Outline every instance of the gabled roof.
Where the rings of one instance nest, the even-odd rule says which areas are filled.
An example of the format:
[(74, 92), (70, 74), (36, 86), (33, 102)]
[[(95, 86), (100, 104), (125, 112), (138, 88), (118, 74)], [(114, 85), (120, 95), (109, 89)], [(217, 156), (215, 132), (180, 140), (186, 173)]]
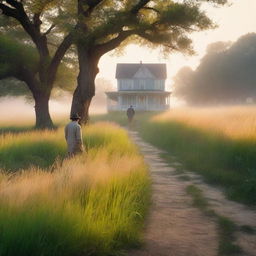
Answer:
[(156, 79), (166, 79), (167, 77), (166, 64), (148, 63), (118, 63), (116, 69), (116, 79), (129, 79), (133, 78), (136, 73), (142, 66), (148, 69)]

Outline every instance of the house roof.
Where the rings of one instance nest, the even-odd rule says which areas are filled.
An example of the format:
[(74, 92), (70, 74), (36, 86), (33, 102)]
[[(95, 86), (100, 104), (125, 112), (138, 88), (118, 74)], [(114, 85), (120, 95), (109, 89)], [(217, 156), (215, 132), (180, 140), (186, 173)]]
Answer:
[(167, 77), (166, 64), (148, 63), (118, 63), (116, 69), (116, 79), (129, 79), (133, 78), (136, 73), (142, 67), (147, 68), (152, 74), (156, 79), (166, 79)]

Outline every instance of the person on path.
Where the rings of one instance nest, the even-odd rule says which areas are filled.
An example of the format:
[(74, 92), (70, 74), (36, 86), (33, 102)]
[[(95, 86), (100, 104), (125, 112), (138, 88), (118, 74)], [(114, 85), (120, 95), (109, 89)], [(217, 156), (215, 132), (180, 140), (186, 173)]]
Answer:
[(127, 110), (126, 115), (127, 113), (128, 120), (130, 124), (132, 123), (134, 115), (135, 115), (135, 111), (132, 106), (132, 104)]
[(71, 122), (65, 126), (65, 138), (67, 143), (68, 149), (68, 156), (71, 157), (75, 155), (84, 151), (84, 147), (82, 138), (82, 134), (81, 127), (79, 124), (80, 116), (77, 114), (72, 114), (70, 118), (71, 120)]

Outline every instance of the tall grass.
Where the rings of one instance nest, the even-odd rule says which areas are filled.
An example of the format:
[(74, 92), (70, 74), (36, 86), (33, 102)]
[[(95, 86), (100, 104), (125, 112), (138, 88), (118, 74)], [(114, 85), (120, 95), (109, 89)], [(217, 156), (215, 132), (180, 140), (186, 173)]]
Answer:
[[(57, 130), (49, 131), (26, 131), (22, 133), (12, 133), (10, 132), (0, 135), (0, 168), (1, 168), (7, 171), (15, 171), (28, 168), (31, 166), (37, 166), (43, 168), (49, 167), (55, 162), (56, 158), (63, 159), (66, 155), (66, 143), (64, 137), (64, 131), (62, 127)], [(110, 152), (115, 151), (121, 154), (128, 154), (129, 152), (127, 139), (123, 133), (115, 131), (117, 129), (110, 129), (108, 123), (100, 123), (96, 125), (87, 127), (83, 129), (83, 139), (87, 149), (91, 151), (95, 148), (104, 147), (107, 145)]]
[(177, 156), (184, 165), (190, 170), (200, 173), (204, 177), (207, 182), (222, 186), (225, 190), (229, 198), (249, 204), (256, 204), (256, 164), (255, 160), (256, 152), (256, 107), (228, 107), (226, 108), (190, 109), (180, 110), (175, 110), (155, 116), (147, 122), (143, 122), (140, 130), (143, 137), (159, 147)]
[(200, 108), (186, 108), (171, 110), (173, 111), (166, 112), (154, 117), (153, 119), (160, 122), (169, 120), (170, 121), (180, 122), (192, 127), (209, 132), (225, 136), (232, 139), (252, 139), (256, 140), (256, 106), (231, 106), (229, 107), (222, 107)]
[[(39, 167), (34, 167), (11, 174), (2, 171), (0, 178), (0, 256), (6, 256), (18, 255), (22, 256), (51, 255), (116, 255), (123, 249), (136, 246), (140, 243), (140, 234), (149, 199), (149, 180), (146, 167), (136, 148), (129, 140), (126, 132), (115, 126), (105, 123), (89, 126), (84, 130), (85, 140), (90, 149), (87, 153), (71, 159), (57, 160), (51, 168), (51, 172), (47, 172)], [(65, 146), (61, 141), (62, 131), (55, 132), (35, 132), (16, 135), (7, 135), (5, 142), (0, 145), (5, 148), (16, 140), (20, 146), (27, 137), (27, 142), (34, 145), (45, 141), (59, 143), (59, 148), (64, 150)]]

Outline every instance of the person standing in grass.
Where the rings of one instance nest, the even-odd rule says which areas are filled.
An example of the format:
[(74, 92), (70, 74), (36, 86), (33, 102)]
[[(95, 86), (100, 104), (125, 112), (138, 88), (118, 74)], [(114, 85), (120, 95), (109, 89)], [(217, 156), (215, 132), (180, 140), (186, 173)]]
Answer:
[(70, 118), (71, 120), (71, 122), (65, 126), (65, 138), (67, 143), (68, 149), (68, 156), (72, 157), (73, 156), (76, 154), (81, 153), (84, 151), (84, 147), (82, 137), (82, 132), (81, 127), (79, 124), (80, 116), (77, 114), (72, 114)]
[(126, 112), (128, 119), (129, 123), (131, 124), (133, 120), (134, 114), (135, 116), (135, 111), (132, 106), (132, 104), (127, 110), (127, 114)]

